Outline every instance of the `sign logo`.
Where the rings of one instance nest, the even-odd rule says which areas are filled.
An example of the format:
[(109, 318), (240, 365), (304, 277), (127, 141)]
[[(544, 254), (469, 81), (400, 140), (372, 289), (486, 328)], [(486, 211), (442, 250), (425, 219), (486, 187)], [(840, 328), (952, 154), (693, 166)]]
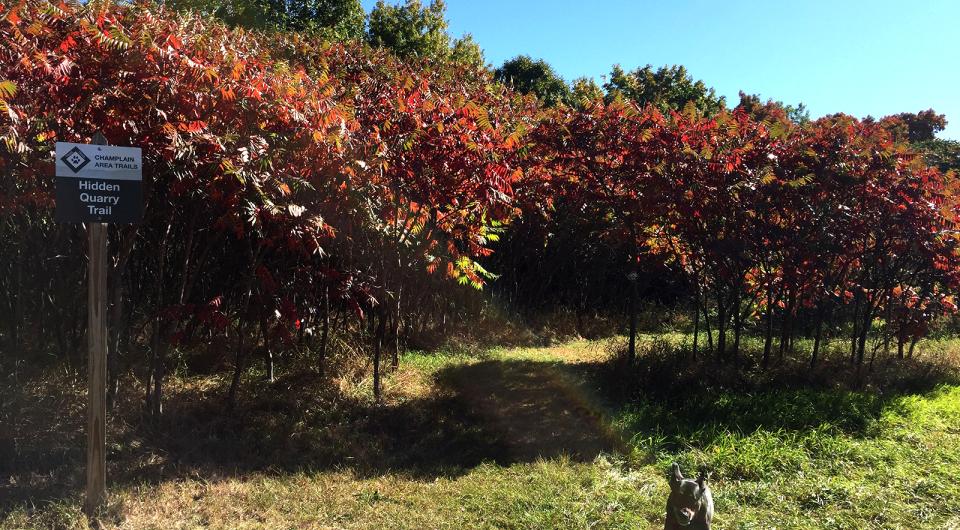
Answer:
[(64, 155), (61, 159), (67, 167), (75, 173), (79, 172), (84, 167), (91, 161), (79, 148), (75, 146)]

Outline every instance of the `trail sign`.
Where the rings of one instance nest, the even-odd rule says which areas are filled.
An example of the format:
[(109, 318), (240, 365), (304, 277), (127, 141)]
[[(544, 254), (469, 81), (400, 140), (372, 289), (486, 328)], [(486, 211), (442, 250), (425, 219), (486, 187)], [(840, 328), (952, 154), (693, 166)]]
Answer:
[(56, 174), (56, 221), (69, 223), (82, 222), (131, 223), (140, 221), (143, 215), (142, 194), (142, 153), (140, 148), (57, 142), (55, 158)]
[(55, 150), (56, 203), (55, 219), (60, 222), (73, 223), (86, 222), (88, 235), (88, 383), (86, 496), (84, 508), (92, 516), (106, 499), (106, 398), (107, 360), (107, 302), (108, 223), (134, 223), (143, 218), (142, 191), (142, 153), (140, 148), (109, 146), (105, 137), (99, 132), (93, 136), (93, 144), (57, 142)]

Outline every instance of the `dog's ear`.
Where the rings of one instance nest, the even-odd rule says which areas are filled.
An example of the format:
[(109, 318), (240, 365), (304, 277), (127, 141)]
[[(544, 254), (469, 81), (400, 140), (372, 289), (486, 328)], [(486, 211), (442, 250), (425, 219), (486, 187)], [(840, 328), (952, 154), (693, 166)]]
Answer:
[(673, 490), (678, 487), (682, 481), (683, 477), (681, 473), (680, 468), (678, 463), (674, 462), (672, 465), (672, 468), (670, 478), (670, 485)]
[(707, 486), (707, 482), (709, 478), (710, 474), (702, 470), (701, 470), (696, 481), (698, 485), (698, 490), (700, 497), (706, 490)]

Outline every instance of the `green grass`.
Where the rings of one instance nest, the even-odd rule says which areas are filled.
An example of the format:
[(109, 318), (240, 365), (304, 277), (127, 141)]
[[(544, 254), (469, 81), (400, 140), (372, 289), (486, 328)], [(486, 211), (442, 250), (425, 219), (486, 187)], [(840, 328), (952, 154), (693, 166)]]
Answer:
[[(654, 406), (626, 408), (616, 419), (624, 428), (637, 433), (631, 445), (640, 453), (651, 455), (655, 468), (663, 468), (676, 459), (688, 469), (704, 467), (713, 471), (718, 520), (731, 528), (945, 528), (960, 523), (960, 485), (955, 479), (960, 466), (960, 386), (944, 386), (926, 395), (901, 397), (882, 404), (873, 396), (838, 392), (832, 405), (833, 418), (825, 417), (819, 425), (806, 427), (792, 426), (791, 421), (808, 422), (807, 415), (833, 397), (828, 393), (804, 392), (757, 396), (754, 408), (746, 405), (742, 396), (716, 395), (713, 409), (706, 403), (700, 403), (701, 411), (720, 411), (718, 419), (705, 419), (699, 427), (689, 424), (669, 429), (647, 430), (657, 419), (669, 425), (672, 414)], [(758, 418), (761, 409), (770, 416)]]
[[(202, 462), (178, 460), (175, 454), (185, 446), (168, 443), (163, 450), (115, 451), (115, 464), (134, 470), (111, 483), (109, 504), (96, 524), (108, 528), (662, 528), (667, 467), (677, 460), (690, 475), (698, 468), (710, 469), (717, 511), (715, 527), (729, 529), (936, 529), (960, 527), (960, 386), (948, 384), (913, 393), (844, 390), (831, 387), (719, 389), (692, 393), (688, 400), (651, 396), (620, 402), (598, 388), (607, 350), (621, 344), (579, 341), (548, 348), (499, 348), (477, 353), (411, 353), (404, 357), (401, 370), (386, 378), (387, 403), (377, 408), (357, 389), (351, 407), (296, 402), (323, 411), (275, 419), (277, 407), (293, 400), (281, 391), (274, 394), (263, 420), (271, 432), (251, 428), (234, 435), (240, 448), (256, 439), (266, 464), (235, 466), (206, 454), (238, 447), (209, 442), (185, 426)], [(587, 408), (623, 435), (625, 453), (586, 459), (553, 454), (545, 459), (518, 458), (498, 446), (500, 432), (489, 420), (490, 410), (475, 410), (457, 393), (458, 385), (478, 374), (500, 374), (503, 389), (518, 384), (542, 385), (530, 395)], [(60, 495), (34, 495), (31, 502), (0, 503), (0, 528), (85, 528), (91, 525), (80, 513), (77, 487)], [(71, 473), (79, 484), (79, 470), (75, 464), (56, 472)], [(529, 370), (542, 371), (544, 377), (529, 383)], [(150, 439), (133, 437), (137, 444), (150, 445)], [(681, 343), (686, 338), (677, 334), (668, 340)]]

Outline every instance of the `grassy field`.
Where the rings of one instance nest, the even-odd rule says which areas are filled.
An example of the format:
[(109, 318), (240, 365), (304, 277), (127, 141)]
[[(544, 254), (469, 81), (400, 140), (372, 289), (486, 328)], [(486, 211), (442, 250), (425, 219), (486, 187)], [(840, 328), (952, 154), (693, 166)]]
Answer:
[(110, 503), (92, 524), (79, 513), (82, 435), (76, 421), (51, 422), (51, 410), (78, 412), (79, 388), (62, 382), (22, 384), (3, 404), (33, 445), (16, 449), (22, 465), (0, 466), (0, 528), (464, 528), (662, 528), (668, 465), (677, 460), (690, 475), (698, 468), (710, 469), (717, 512), (715, 528), (768, 529), (960, 528), (960, 386), (950, 381), (936, 381), (905, 390), (867, 384), (860, 392), (841, 387), (758, 383), (722, 387), (696, 383), (664, 395), (627, 388), (611, 393), (619, 369), (609, 359), (614, 343), (578, 341), (547, 348), (494, 349), (468, 354), (410, 354), (386, 382), (387, 399), (380, 406), (369, 402), (369, 380), (359, 378), (332, 391), (309, 376), (282, 378), (271, 385), (251, 378), (242, 415), (228, 418), (215, 407), (224, 382), (213, 378), (179, 381), (168, 411), (169, 423), (149, 429), (115, 417), (111, 425)]

